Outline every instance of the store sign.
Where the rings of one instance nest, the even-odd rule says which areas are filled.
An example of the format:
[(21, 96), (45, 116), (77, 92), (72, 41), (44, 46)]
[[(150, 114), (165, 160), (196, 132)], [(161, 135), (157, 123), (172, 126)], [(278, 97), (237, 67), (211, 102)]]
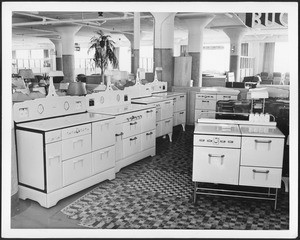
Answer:
[(282, 27), (286, 27), (288, 26), (287, 19), (287, 13), (246, 13), (245, 20), (245, 24), (249, 27), (253, 28), (270, 27), (277, 27), (281, 26)]

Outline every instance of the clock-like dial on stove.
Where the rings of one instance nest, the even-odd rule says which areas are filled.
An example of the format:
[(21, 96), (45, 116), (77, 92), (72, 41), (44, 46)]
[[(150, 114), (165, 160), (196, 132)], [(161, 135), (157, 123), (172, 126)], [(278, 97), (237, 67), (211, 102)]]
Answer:
[(64, 109), (67, 110), (68, 110), (70, 106), (68, 101), (65, 101), (64, 104)]
[(41, 104), (39, 104), (37, 109), (38, 113), (42, 114), (44, 111), (44, 106)]

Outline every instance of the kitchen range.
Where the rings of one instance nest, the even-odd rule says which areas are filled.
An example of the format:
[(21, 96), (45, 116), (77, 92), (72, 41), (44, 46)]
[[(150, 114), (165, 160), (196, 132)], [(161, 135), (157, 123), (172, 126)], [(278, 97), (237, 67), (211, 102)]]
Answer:
[[(276, 126), (276, 122), (252, 122), (245, 120), (209, 119), (199, 119), (195, 126), (194, 137), (193, 170), (194, 194), (194, 203), (198, 194), (216, 195), (269, 200), (274, 201), (274, 209), (276, 209), (278, 188), (281, 188), (281, 181), (283, 158), (284, 136)], [(237, 186), (258, 187), (260, 190), (246, 189), (229, 188), (230, 186)], [(206, 186), (202, 183), (212, 183), (214, 186)], [(260, 192), (261, 189), (267, 189), (267, 192)], [(271, 189), (275, 189), (275, 193), (271, 193)]]
[[(42, 206), (48, 208), (54, 206), (60, 200), (106, 179), (112, 180), (120, 169), (146, 157), (155, 155), (156, 147), (156, 106), (151, 104), (147, 105), (141, 105), (131, 104), (131, 98), (130, 93), (135, 92), (142, 96), (150, 94), (148, 90), (162, 92), (167, 83), (160, 82), (147, 85), (135, 86), (126, 91), (114, 91), (110, 86), (104, 91), (83, 96), (57, 96), (52, 84), (50, 87), (49, 94), (44, 98), (15, 103), (13, 107), (17, 152), (18, 177), (19, 185), (19, 198), (24, 199), (28, 198), (37, 201)], [(169, 112), (171, 118), (170, 130), (172, 127), (172, 119), (173, 107)], [(168, 105), (173, 106), (170, 100)], [(31, 173), (34, 168), (34, 174)]]

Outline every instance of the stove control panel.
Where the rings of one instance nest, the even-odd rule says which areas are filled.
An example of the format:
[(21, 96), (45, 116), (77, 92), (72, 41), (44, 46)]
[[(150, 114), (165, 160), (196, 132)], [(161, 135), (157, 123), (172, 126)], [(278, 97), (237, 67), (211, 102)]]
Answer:
[(66, 139), (83, 135), (92, 133), (91, 132), (91, 124), (83, 124), (85, 125), (81, 125), (67, 128), (62, 130), (62, 139)]
[(235, 136), (227, 136), (209, 135), (194, 135), (194, 146), (200, 146), (228, 148), (241, 148), (241, 137)]
[(137, 119), (142, 119), (142, 115), (132, 115), (131, 117), (127, 117), (126, 119), (128, 122), (130, 121), (139, 120)]

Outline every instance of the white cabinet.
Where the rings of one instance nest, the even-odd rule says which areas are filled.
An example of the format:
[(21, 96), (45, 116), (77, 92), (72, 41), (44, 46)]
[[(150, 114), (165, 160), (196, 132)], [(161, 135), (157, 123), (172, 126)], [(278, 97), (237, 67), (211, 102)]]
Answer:
[(66, 139), (62, 141), (62, 159), (65, 160), (76, 156), (85, 154), (91, 152), (91, 134), (81, 136), (67, 139)]
[[(241, 125), (234, 124), (230, 126), (220, 120), (219, 124), (197, 123), (194, 131), (193, 166), (193, 173), (192, 178), (195, 184), (194, 197), (195, 202), (197, 192), (201, 191), (197, 184), (203, 182), (207, 183), (225, 184), (278, 189), (281, 187), (281, 181), (283, 158), (284, 135), (275, 126), (254, 126), (245, 124)], [(270, 193), (266, 195), (271, 199), (275, 201), (275, 210), (277, 199), (277, 189), (276, 193), (271, 195), (275, 198), (270, 198)], [(233, 193), (239, 193), (239, 191), (225, 190), (220, 190)], [(257, 192), (248, 192), (248, 194), (257, 194)], [(211, 190), (220, 191), (213, 188)], [(218, 196), (218, 193), (213, 194)], [(263, 193), (258, 194), (263, 195)]]
[(111, 168), (114, 168), (115, 166), (115, 146), (109, 146), (111, 147), (104, 148), (100, 150), (94, 151), (92, 154), (92, 173), (94, 174), (102, 172)]
[(156, 109), (147, 109), (142, 112), (142, 121), (141, 132), (144, 132), (149, 131), (155, 128), (156, 116)]
[(114, 145), (115, 141), (115, 121), (113, 120), (107, 120), (105, 121), (100, 121), (92, 123), (92, 149), (93, 151), (96, 150), (109, 146)]
[(239, 176), (239, 163), (240, 149), (236, 149), (209, 147), (200, 147), (196, 146), (198, 147), (194, 147), (193, 166), (193, 181), (214, 183), (231, 184), (237, 185)]
[(89, 154), (84, 155), (64, 161), (63, 161), (62, 165), (63, 169), (63, 186), (65, 186), (85, 178), (91, 175), (92, 171), (91, 156), (90, 152)]
[(280, 188), (281, 186), (281, 179), (282, 169), (280, 168), (268, 168), (248, 166), (241, 166), (240, 169), (240, 178), (239, 183), (240, 185), (251, 186), (261, 187), (276, 188)]
[(60, 189), (62, 186), (62, 146), (61, 141), (57, 142), (46, 144), (46, 167), (47, 179), (46, 177), (47, 185), (47, 192), (51, 192), (55, 190)]
[[(171, 98), (163, 97), (158, 94), (157, 96), (141, 98), (139, 99), (133, 99), (132, 102), (133, 104), (154, 105), (156, 108), (155, 112), (156, 114), (156, 125), (154, 126), (156, 129), (155, 134), (156, 132), (156, 137), (160, 137), (162, 136), (169, 135), (169, 140), (172, 141), (173, 123), (173, 116), (174, 110), (173, 99)], [(171, 123), (171, 128), (170, 126)]]
[(124, 153), (123, 157), (125, 158), (129, 156), (133, 155), (141, 151), (141, 136), (139, 134), (134, 136), (126, 138), (123, 141), (123, 149)]
[(282, 168), (283, 154), (284, 139), (277, 138), (251, 137), (242, 137), (242, 148), (241, 161), (241, 165), (246, 165), (262, 167), (277, 167)]
[(145, 132), (141, 134), (141, 145), (142, 149), (141, 150), (143, 151), (147, 149), (149, 149), (155, 147), (155, 143), (156, 139), (155, 134), (155, 130), (150, 130), (152, 131)]
[(215, 118), (216, 114), (215, 113), (216, 111), (217, 101), (222, 100), (237, 100), (237, 96), (239, 91), (235, 90), (231, 90), (234, 92), (230, 92), (227, 90), (224, 92), (220, 91), (216, 91), (212, 92), (213, 91), (208, 91), (205, 93), (204, 91), (200, 93), (196, 93), (195, 102), (195, 116), (194, 121), (197, 122), (199, 118)]
[[(19, 192), (19, 198), (24, 199), (29, 198), (39, 202), (43, 206), (48, 208), (53, 206), (61, 199), (107, 179), (111, 179), (115, 178), (115, 149), (114, 145), (115, 137), (115, 123), (112, 117), (95, 117), (89, 118), (89, 115), (83, 115), (63, 117), (62, 119), (56, 118), (26, 123), (16, 124), (16, 141), (18, 152)], [(79, 122), (74, 121), (73, 126), (67, 126), (73, 117)]]
[(150, 155), (153, 156), (155, 155), (155, 148), (156, 108), (153, 104), (152, 106), (126, 114), (116, 116), (115, 137), (115, 159), (116, 161), (115, 172), (118, 172), (122, 168), (130, 164)]

